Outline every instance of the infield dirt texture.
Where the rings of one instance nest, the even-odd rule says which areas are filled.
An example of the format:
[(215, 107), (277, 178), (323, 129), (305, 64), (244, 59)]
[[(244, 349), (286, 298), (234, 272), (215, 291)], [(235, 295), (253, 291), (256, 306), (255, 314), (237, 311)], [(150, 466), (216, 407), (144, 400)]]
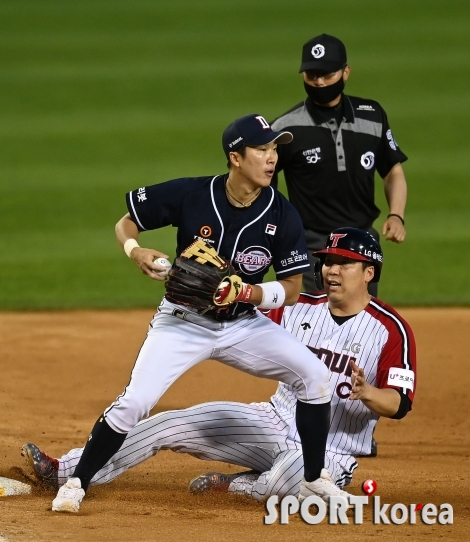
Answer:
[[(378, 100), (387, 112), (396, 139), (410, 160), (403, 165), (410, 186), (406, 218), (408, 237), (402, 246), (383, 243), (385, 262), (379, 296), (399, 309), (415, 330), (418, 353), (418, 392), (412, 413), (401, 421), (381, 420), (377, 432), (379, 458), (361, 459), (350, 491), (359, 496), (362, 480), (376, 478), (383, 503), (451, 503), (454, 507), (454, 525), (373, 526), (369, 510), (363, 526), (309, 526), (294, 518), (288, 526), (263, 526), (264, 506), (234, 496), (192, 497), (186, 490), (188, 479), (207, 470), (234, 472), (235, 468), (165, 452), (106, 487), (92, 488), (78, 516), (51, 514), (52, 495), (35, 489), (31, 497), (0, 498), (0, 541), (163, 541), (384, 540), (470, 540), (469, 458), (470, 452), (469, 309), (456, 307), (470, 305), (470, 221), (468, 129), (470, 118), (470, 17), (467, 0), (327, 1), (243, 0), (233, 3), (216, 0), (0, 0), (0, 302), (1, 406), (0, 475), (25, 480), (20, 445), (31, 440), (55, 456), (84, 443), (97, 416), (122, 390), (164, 287), (144, 277), (116, 246), (114, 224), (126, 212), (124, 194), (131, 189), (178, 177), (223, 173), (226, 167), (220, 141), (223, 128), (236, 117), (256, 111), (271, 120), (305, 97), (298, 69), (302, 43), (323, 32), (339, 36), (346, 44), (352, 71), (346, 92)], [(275, 386), (207, 361), (176, 382), (158, 405), (158, 409), (181, 408), (206, 400), (266, 401)], [(174, 256), (175, 232), (170, 228), (142, 235), (141, 242)], [(377, 179), (377, 202), (386, 211), (381, 181)]]
[[(364, 525), (306, 525), (297, 516), (287, 525), (263, 525), (264, 506), (248, 498), (219, 494), (215, 496), (191, 496), (187, 489), (188, 480), (209, 469), (235, 473), (240, 469), (223, 463), (207, 462), (171, 452), (163, 452), (108, 485), (90, 489), (78, 515), (51, 513), (52, 494), (35, 489), (32, 496), (0, 498), (0, 534), (10, 542), (62, 540), (108, 542), (119, 541), (218, 542), (224, 540), (243, 541), (304, 540), (339, 541), (470, 540), (470, 528), (468, 486), (470, 435), (467, 413), (470, 409), (470, 377), (468, 366), (470, 311), (466, 309), (403, 309), (402, 313), (416, 332), (419, 360), (418, 391), (412, 412), (402, 421), (380, 420), (376, 433), (379, 449), (378, 458), (361, 458), (349, 491), (362, 496), (361, 483), (368, 478), (376, 479), (382, 503), (416, 503), (453, 504), (454, 525), (424, 525), (419, 519), (416, 525), (372, 525), (371, 506), (365, 510)], [(19, 452), (22, 444), (30, 440), (56, 456), (83, 445), (97, 416), (125, 386), (135, 356), (144, 337), (152, 311), (78, 312), (0, 314), (2, 364), (4, 368), (1, 382), (2, 398), (0, 475), (25, 480), (28, 470)], [(254, 378), (214, 362), (207, 361), (188, 372), (160, 399), (158, 410), (181, 408), (209, 400), (237, 400), (246, 402), (268, 400), (275, 387), (273, 382)]]

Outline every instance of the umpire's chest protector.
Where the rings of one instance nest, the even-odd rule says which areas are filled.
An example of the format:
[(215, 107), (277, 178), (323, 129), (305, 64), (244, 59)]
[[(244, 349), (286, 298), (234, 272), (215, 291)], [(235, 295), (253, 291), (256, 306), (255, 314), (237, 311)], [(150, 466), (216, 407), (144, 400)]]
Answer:
[(303, 228), (298, 213), (281, 193), (270, 187), (264, 188), (259, 196), (251, 206), (244, 208), (236, 208), (229, 203), (225, 191), (226, 175), (212, 177), (182, 178), (135, 190), (127, 194), (127, 205), (131, 217), (141, 231), (155, 229), (169, 225), (177, 227), (177, 255), (198, 238), (210, 243), (224, 258), (229, 259), (243, 280), (252, 284), (261, 282), (271, 264), (279, 278), (305, 272), (309, 267)]

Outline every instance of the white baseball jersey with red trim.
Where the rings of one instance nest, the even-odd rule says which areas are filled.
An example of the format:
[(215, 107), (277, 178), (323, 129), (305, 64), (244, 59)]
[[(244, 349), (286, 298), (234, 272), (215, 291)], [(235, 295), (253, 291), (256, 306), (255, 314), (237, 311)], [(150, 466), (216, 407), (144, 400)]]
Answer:
[[(363, 368), (367, 382), (378, 388), (392, 387), (406, 395), (412, 402), (416, 383), (416, 348), (413, 334), (408, 324), (389, 306), (383, 302), (373, 298), (365, 309), (341, 325), (337, 324), (331, 316), (326, 295), (302, 294), (295, 305), (271, 311), (266, 315), (284, 327), (312, 350), (329, 367), (332, 399), (331, 423), (327, 446), (328, 451), (356, 456), (370, 453), (372, 433), (379, 417), (368, 409), (360, 400), (352, 401), (348, 399), (351, 388), (351, 368), (349, 362), (352, 358), (358, 366)], [(297, 398), (293, 387), (281, 382), (271, 400), (280, 416), (291, 426), (290, 439), (299, 440), (295, 423), (295, 409)]]

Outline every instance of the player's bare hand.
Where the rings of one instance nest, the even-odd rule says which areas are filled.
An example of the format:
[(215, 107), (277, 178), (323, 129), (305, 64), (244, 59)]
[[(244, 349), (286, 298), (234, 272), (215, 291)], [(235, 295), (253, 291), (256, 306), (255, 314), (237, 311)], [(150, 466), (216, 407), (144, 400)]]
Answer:
[(362, 399), (366, 398), (368, 385), (370, 386), (366, 381), (364, 370), (357, 365), (353, 360), (350, 360), (350, 365), (352, 369), (351, 380), (352, 389), (348, 399), (353, 400)]
[(399, 218), (394, 216), (391, 216), (385, 220), (382, 230), (382, 235), (384, 235), (386, 240), (392, 241), (398, 243), (404, 242), (406, 235), (406, 231), (404, 226)]
[(169, 270), (153, 261), (158, 258), (163, 258), (168, 259), (168, 255), (155, 250), (141, 247), (135, 247), (131, 253), (131, 258), (141, 270), (144, 274), (148, 275), (151, 279), (162, 281), (166, 280), (167, 273), (165, 272)]

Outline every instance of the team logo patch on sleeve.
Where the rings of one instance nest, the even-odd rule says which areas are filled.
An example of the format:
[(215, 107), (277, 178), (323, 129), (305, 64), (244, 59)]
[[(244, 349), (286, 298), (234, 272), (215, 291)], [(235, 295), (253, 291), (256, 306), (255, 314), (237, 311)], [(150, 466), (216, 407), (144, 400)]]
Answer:
[(390, 129), (386, 132), (387, 141), (388, 139), (389, 143), (389, 144), (392, 149), (392, 150), (396, 150), (398, 146), (394, 138)]
[(415, 376), (413, 371), (405, 369), (392, 367), (394, 368), (389, 368), (389, 372), (387, 384), (390, 385), (410, 389), (412, 392), (414, 389), (414, 384)]
[(137, 193), (137, 199), (139, 203), (147, 200), (146, 192), (146, 188), (144, 187), (142, 187), (138, 189), (136, 195)]

